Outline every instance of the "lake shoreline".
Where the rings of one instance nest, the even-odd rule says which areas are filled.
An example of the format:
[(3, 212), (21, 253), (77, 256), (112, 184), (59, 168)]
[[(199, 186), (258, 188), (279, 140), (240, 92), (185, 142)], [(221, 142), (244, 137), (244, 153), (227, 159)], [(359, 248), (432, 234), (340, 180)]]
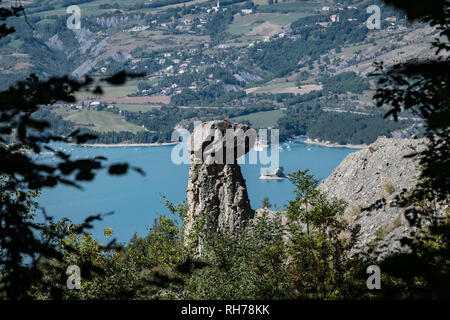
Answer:
[[(70, 145), (90, 147), (107, 147), (105, 148), (112, 147), (150, 147), (171, 146), (176, 145), (181, 142), (165, 142), (161, 143), (157, 142), (155, 143), (120, 143), (116, 144), (96, 143), (91, 143), (79, 144), (71, 143)], [(346, 144), (344, 145), (336, 143), (332, 143), (328, 141), (324, 141), (317, 139), (312, 139), (308, 137), (304, 136), (294, 136), (291, 140), (295, 140), (301, 138), (307, 138), (301, 143), (326, 147), (336, 148), (340, 148), (361, 149), (366, 147), (369, 145), (363, 144), (358, 145), (352, 144)]]
[(107, 147), (105, 148), (112, 147), (151, 147), (170, 146), (175, 145), (179, 143), (180, 142), (166, 142), (164, 143), (129, 143), (109, 144), (101, 143), (81, 144), (76, 144), (72, 143), (71, 145), (89, 147)]
[(365, 148), (369, 145), (363, 144), (358, 145), (352, 144), (346, 144), (344, 145), (336, 143), (332, 143), (328, 141), (323, 141), (316, 139), (312, 139), (308, 137), (305, 138), (307, 139), (303, 141), (303, 143), (311, 145), (316, 145), (325, 147), (338, 148), (361, 149)]
[(269, 180), (273, 181), (271, 180), (279, 181), (288, 179), (288, 177), (287, 176), (283, 177), (273, 176), (267, 176), (263, 175), (258, 178), (261, 180)]

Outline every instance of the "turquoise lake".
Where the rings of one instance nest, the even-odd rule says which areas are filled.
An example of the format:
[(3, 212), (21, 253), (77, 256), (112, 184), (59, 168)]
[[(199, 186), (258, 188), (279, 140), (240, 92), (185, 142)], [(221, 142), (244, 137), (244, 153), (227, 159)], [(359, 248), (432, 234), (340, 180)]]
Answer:
[[(115, 238), (121, 242), (128, 242), (135, 232), (139, 236), (146, 235), (155, 218), (162, 214), (170, 215), (164, 206), (162, 196), (165, 195), (172, 203), (178, 203), (185, 199), (187, 186), (189, 165), (185, 164), (177, 165), (171, 161), (172, 146), (144, 147), (95, 147), (64, 145), (53, 145), (53, 147), (70, 153), (75, 158), (102, 156), (108, 158), (108, 163), (126, 162), (145, 171), (146, 175), (142, 176), (132, 170), (124, 176), (110, 176), (103, 172), (99, 173), (94, 181), (82, 184), (85, 190), (79, 190), (72, 187), (64, 186), (43, 190), (42, 195), (38, 201), (48, 214), (57, 218), (69, 217), (75, 223), (82, 222), (87, 216), (102, 213), (115, 212), (107, 216), (101, 221), (95, 222), (95, 227), (92, 231), (98, 240), (104, 241), (103, 229), (109, 227), (113, 229)], [(330, 148), (304, 144), (302, 138), (280, 145), (279, 161), (286, 173), (296, 170), (309, 169), (319, 179), (325, 179), (331, 172), (347, 155), (356, 150), (347, 148)], [(276, 181), (259, 180), (261, 164), (250, 164), (241, 165), (243, 175), (246, 181), (251, 204), (253, 208), (260, 208), (263, 197), (268, 197), (273, 204), (282, 209), (288, 200), (293, 199), (292, 186), (288, 180)], [(55, 161), (50, 155), (44, 156), (45, 161)]]

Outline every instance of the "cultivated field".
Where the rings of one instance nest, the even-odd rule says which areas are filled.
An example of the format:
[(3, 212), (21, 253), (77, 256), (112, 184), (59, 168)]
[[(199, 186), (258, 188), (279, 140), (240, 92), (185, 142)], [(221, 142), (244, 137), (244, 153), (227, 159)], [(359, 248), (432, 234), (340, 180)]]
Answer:
[(251, 126), (254, 128), (265, 128), (272, 127), (276, 126), (277, 120), (283, 116), (283, 110), (273, 110), (267, 111), (257, 112), (242, 116), (236, 117), (229, 120), (236, 122), (241, 122), (246, 120), (250, 122)]
[(130, 97), (126, 96), (137, 92), (137, 81), (128, 81), (125, 85), (117, 86), (108, 86), (102, 87), (103, 91), (103, 95), (98, 95), (90, 93), (82, 92), (77, 95), (77, 100), (79, 103), (84, 102), (88, 104), (93, 101), (98, 101), (108, 103), (114, 103), (122, 105), (137, 105), (160, 104), (166, 104), (170, 103), (170, 96), (160, 95), (146, 96)]
[(266, 36), (271, 36), (280, 32), (294, 21), (312, 14), (313, 13), (302, 12), (280, 13), (259, 13), (242, 16), (240, 14), (236, 14), (232, 23), (227, 30), (230, 33), (236, 35), (244, 35), (249, 36), (253, 35)]
[(66, 120), (72, 121), (75, 123), (100, 132), (123, 131), (127, 131), (135, 133), (144, 129), (132, 123), (127, 122), (122, 116), (108, 112), (97, 111), (91, 110), (58, 110), (57, 114), (59, 114)]

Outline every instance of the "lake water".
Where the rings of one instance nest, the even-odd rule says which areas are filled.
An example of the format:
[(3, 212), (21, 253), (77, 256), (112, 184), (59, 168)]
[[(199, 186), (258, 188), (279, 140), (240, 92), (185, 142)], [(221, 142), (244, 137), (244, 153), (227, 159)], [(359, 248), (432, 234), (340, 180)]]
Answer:
[[(64, 186), (44, 190), (39, 200), (39, 204), (46, 209), (47, 214), (60, 218), (67, 217), (77, 223), (82, 221), (89, 215), (111, 212), (115, 213), (105, 217), (103, 221), (95, 222), (94, 235), (100, 240), (104, 240), (102, 229), (111, 227), (118, 241), (127, 242), (136, 232), (138, 236), (144, 236), (156, 217), (162, 214), (170, 215), (163, 205), (162, 194), (175, 204), (185, 199), (187, 186), (189, 165), (185, 164), (177, 165), (171, 161), (172, 146), (146, 147), (93, 147), (64, 145), (60, 144), (52, 147), (70, 152), (74, 158), (105, 156), (110, 163), (125, 162), (144, 170), (146, 175), (142, 176), (132, 171), (123, 176), (110, 176), (103, 172), (98, 174), (94, 181), (82, 184), (85, 190), (78, 190), (72, 187)], [(286, 174), (295, 170), (309, 169), (317, 178), (324, 179), (347, 155), (356, 150), (347, 148), (329, 148), (304, 144), (302, 138), (288, 143), (282, 143), (279, 155), (280, 166), (284, 167)], [(268, 197), (271, 203), (282, 209), (287, 201), (293, 199), (292, 186), (288, 180), (276, 181), (259, 180), (261, 165), (257, 164), (241, 164), (252, 208), (260, 208), (263, 197)], [(55, 161), (49, 155), (46, 161)]]

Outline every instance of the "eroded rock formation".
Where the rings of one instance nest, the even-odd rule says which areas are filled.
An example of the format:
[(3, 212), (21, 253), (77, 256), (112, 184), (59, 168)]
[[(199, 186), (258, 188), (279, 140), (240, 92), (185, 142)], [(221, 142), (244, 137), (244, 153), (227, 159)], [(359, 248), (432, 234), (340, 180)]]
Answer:
[(195, 223), (203, 214), (215, 218), (216, 228), (221, 229), (226, 229), (232, 232), (245, 225), (254, 215), (248, 196), (245, 182), (239, 164), (237, 164), (236, 159), (248, 152), (254, 144), (254, 131), (246, 125), (233, 123), (223, 120), (203, 123), (195, 128), (189, 139), (189, 150), (191, 154), (191, 161), (187, 191), (188, 211), (185, 227), (187, 239)]

